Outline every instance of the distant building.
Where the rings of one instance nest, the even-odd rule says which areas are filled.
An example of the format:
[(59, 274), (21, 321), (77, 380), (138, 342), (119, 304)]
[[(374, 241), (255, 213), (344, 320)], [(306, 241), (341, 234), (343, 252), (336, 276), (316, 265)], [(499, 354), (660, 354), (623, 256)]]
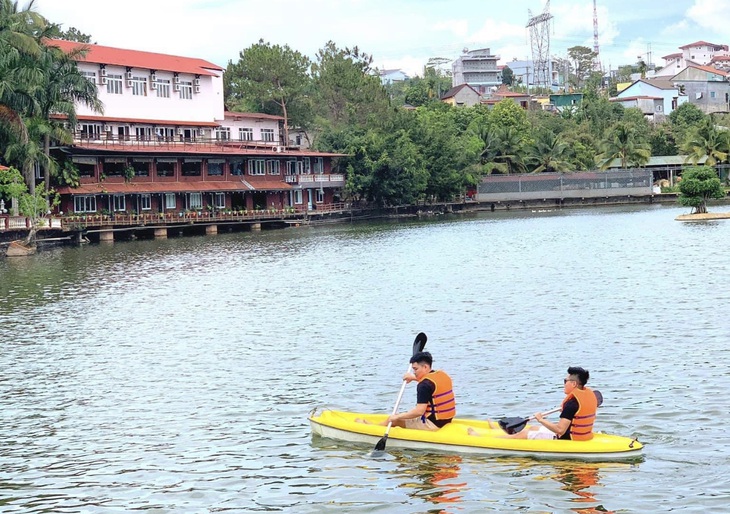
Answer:
[(399, 69), (393, 69), (389, 70), (381, 70), (379, 72), (381, 84), (384, 85), (392, 84), (394, 82), (401, 82), (406, 80), (410, 78), (406, 73)]
[(530, 95), (525, 93), (521, 93), (510, 91), (506, 85), (501, 85), (500, 87), (490, 93), (488, 98), (483, 103), (492, 106), (505, 99), (511, 99), (517, 104), (525, 110), (529, 109), (530, 99)]
[(462, 84), (452, 88), (443, 95), (441, 96), (440, 100), (445, 103), (458, 107), (469, 107), (480, 103), (481, 99), (481, 94), (472, 87), (467, 84)]
[(684, 92), (689, 102), (699, 108), (707, 114), (714, 113), (725, 113), (730, 112), (730, 91), (729, 72), (721, 70), (708, 66), (689, 65), (671, 79), (673, 84)]
[(730, 53), (728, 45), (722, 45), (710, 43), (703, 41), (698, 41), (678, 48), (682, 51), (661, 57), (665, 62), (665, 66), (651, 74), (651, 78), (658, 77), (672, 77), (690, 65), (698, 65), (700, 66), (713, 65), (719, 62), (725, 65), (730, 64)]
[(610, 98), (611, 102), (618, 103), (627, 108), (639, 108), (645, 116), (654, 121), (661, 121), (681, 104), (687, 101), (687, 96), (681, 93), (680, 88), (671, 81), (659, 79), (648, 80), (644, 79), (635, 82), (620, 92), (616, 97)]
[[(523, 84), (531, 86), (536, 86), (535, 79), (535, 66), (533, 60), (520, 60), (515, 59), (502, 65), (510, 68), (514, 75), (515, 81), (520, 80)], [(548, 63), (548, 71), (550, 79), (550, 85), (539, 84), (540, 87), (548, 87), (554, 90), (563, 86), (563, 82), (557, 62), (550, 60)]]
[(491, 87), (495, 87), (501, 85), (502, 79), (497, 63), (500, 56), (490, 54), (490, 48), (484, 48), (470, 51), (465, 49), (464, 54), (457, 59), (452, 64), (452, 85), (455, 87), (463, 84), (467, 84), (482, 95), (488, 92)]
[(577, 109), (582, 103), (583, 93), (567, 93), (565, 94), (553, 94), (549, 96), (549, 102), (553, 109), (559, 112), (568, 109)]

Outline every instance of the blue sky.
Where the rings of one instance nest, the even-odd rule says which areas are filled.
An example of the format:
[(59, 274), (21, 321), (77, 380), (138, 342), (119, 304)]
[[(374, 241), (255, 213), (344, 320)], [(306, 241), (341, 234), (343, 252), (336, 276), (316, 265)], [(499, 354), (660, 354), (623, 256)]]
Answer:
[[(331, 39), (341, 48), (356, 46), (374, 57), (374, 64), (381, 69), (401, 69), (412, 76), (420, 73), (430, 57), (458, 58), (464, 48), (487, 48), (501, 57), (500, 64), (531, 57), (530, 36), (526, 26), (530, 10), (533, 16), (543, 12), (546, 1), (518, 0), (499, 2), (480, 0), (127, 0), (116, 2), (93, 0), (35, 0), (35, 11), (66, 28), (73, 26), (92, 37), (93, 42), (105, 45), (202, 58), (224, 67), (230, 60), (237, 61), (240, 51), (261, 39), (274, 44), (286, 44), (311, 58)], [(639, 56), (658, 64), (663, 64), (662, 56), (680, 51), (677, 47), (700, 40), (716, 44), (730, 44), (730, 0), (597, 0), (600, 57), (605, 68), (637, 62)], [(593, 0), (551, 0), (550, 54), (566, 58), (568, 48), (577, 45), (593, 47)]]

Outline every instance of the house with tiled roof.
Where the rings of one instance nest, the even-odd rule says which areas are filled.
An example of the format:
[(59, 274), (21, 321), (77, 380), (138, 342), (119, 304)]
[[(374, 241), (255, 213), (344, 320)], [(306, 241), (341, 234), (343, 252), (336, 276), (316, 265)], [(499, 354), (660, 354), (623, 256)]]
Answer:
[(687, 96), (681, 93), (680, 89), (671, 81), (660, 79), (642, 79), (636, 81), (608, 101), (620, 104), (627, 108), (639, 108), (645, 116), (653, 121), (661, 121), (681, 104), (687, 101)]
[(671, 79), (674, 84), (684, 92), (690, 102), (706, 113), (730, 113), (730, 72), (717, 69), (711, 66), (690, 65)]
[(511, 91), (507, 86), (503, 84), (498, 88), (490, 93), (488, 98), (487, 98), (481, 102), (488, 106), (492, 106), (506, 99), (509, 99), (513, 101), (521, 107), (526, 110), (529, 108), (530, 98), (529, 94)]
[(345, 182), (342, 175), (332, 173), (333, 160), (340, 155), (291, 147), (285, 139), (284, 117), (266, 114), (227, 112), (223, 102), (223, 68), (202, 59), (49, 39), (48, 45), (57, 46), (66, 52), (83, 47), (85, 53), (76, 58), (79, 71), (96, 85), (103, 112), (95, 112), (85, 105), (76, 105), (77, 125), (71, 128), (74, 134), (74, 144), (55, 147), (53, 151), (57, 158), (71, 162), (79, 171), (81, 187), (60, 186), (55, 189), (61, 196), (60, 211), (71, 214), (110, 213), (158, 214), (162, 217), (203, 210), (226, 212), (269, 210), (307, 210), (321, 208), (336, 201)]
[(440, 101), (456, 107), (467, 107), (479, 104), (481, 100), (481, 94), (468, 84), (462, 84), (457, 86), (453, 87), (440, 97)]

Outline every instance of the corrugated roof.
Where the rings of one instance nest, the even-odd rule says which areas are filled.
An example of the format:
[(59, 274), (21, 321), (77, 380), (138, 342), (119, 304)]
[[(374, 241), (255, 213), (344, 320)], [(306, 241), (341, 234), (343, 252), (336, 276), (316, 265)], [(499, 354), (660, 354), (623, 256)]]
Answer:
[(87, 44), (49, 38), (46, 42), (48, 46), (58, 47), (66, 53), (81, 48), (87, 49), (86, 55), (76, 60), (85, 62), (154, 70), (160, 70), (209, 76), (220, 76), (224, 68), (202, 59), (134, 50), (116, 48), (94, 44)]

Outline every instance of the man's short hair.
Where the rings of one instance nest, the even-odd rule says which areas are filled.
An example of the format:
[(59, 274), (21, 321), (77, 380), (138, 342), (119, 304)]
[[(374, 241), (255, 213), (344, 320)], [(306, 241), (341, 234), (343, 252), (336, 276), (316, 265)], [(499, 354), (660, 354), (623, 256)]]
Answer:
[(411, 357), (410, 362), (411, 364), (415, 363), (422, 364), (428, 364), (431, 368), (433, 360), (432, 355), (428, 352), (418, 352)]
[(577, 378), (581, 386), (585, 386), (589, 379), (589, 371), (588, 371), (581, 367), (569, 367), (567, 371), (569, 375), (574, 376)]

